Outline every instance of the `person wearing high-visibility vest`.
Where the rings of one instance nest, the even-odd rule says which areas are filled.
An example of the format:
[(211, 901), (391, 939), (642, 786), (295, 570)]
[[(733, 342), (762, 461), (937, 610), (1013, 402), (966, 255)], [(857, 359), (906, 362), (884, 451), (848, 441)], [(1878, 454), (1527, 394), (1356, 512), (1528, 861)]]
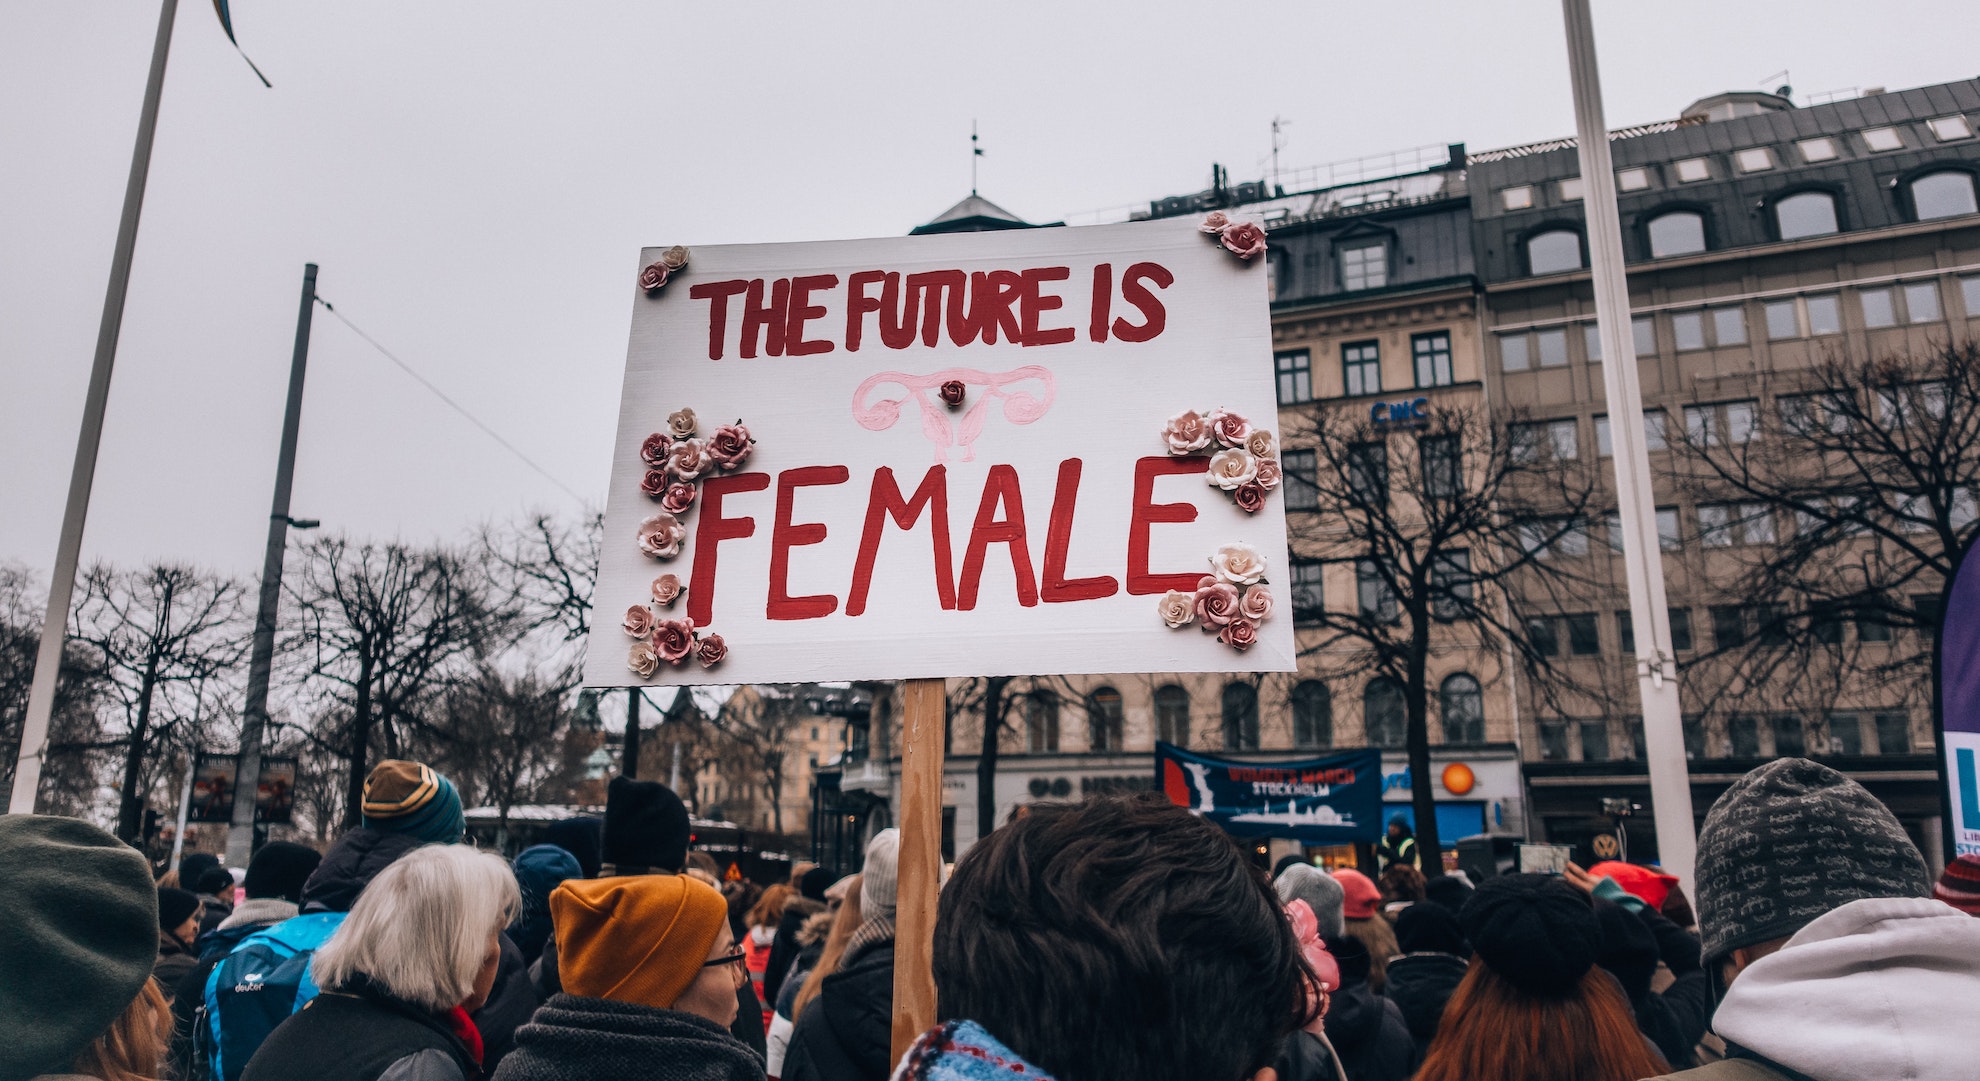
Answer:
[(1418, 845), (1410, 825), (1398, 815), (1390, 821), (1386, 837), (1377, 845), (1377, 855), (1381, 870), (1386, 871), (1393, 863), (1402, 862), (1421, 869)]

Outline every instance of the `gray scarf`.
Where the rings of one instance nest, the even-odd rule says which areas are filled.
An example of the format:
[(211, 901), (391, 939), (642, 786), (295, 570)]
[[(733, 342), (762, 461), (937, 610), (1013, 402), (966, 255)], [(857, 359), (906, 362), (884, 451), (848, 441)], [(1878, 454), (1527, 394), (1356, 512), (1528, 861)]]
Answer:
[(516, 1030), (515, 1049), (503, 1060), (496, 1076), (501, 1081), (764, 1081), (764, 1064), (754, 1052), (718, 1024), (695, 1015), (603, 999), (556, 994), (537, 1010), (530, 1023)]

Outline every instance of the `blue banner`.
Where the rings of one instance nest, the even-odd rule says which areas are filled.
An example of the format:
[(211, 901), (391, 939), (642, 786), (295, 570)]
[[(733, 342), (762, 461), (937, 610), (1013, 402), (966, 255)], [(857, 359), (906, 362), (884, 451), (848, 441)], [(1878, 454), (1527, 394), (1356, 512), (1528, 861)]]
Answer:
[(1381, 753), (1372, 749), (1297, 761), (1263, 764), (1239, 762), (1195, 754), (1161, 741), (1156, 744), (1156, 780), (1172, 802), (1192, 810), (1236, 836), (1289, 838), (1313, 845), (1376, 841), (1383, 833)]

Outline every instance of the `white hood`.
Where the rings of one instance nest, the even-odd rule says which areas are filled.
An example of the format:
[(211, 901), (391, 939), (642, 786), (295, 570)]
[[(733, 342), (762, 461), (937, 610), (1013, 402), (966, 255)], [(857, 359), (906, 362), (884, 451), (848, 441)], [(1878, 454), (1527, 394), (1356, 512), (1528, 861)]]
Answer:
[(1792, 937), (1783, 949), (1752, 964), (1737, 976), (1717, 1010), (1712, 1026), (1722, 1037), (1817, 1081), (1857, 1081), (1866, 1077), (1910, 1081), (1972, 1081), (1976, 1076), (1974, 1009), (1980, 1001), (1980, 920), (1930, 899), (1867, 899), (1850, 902), (1820, 917)]

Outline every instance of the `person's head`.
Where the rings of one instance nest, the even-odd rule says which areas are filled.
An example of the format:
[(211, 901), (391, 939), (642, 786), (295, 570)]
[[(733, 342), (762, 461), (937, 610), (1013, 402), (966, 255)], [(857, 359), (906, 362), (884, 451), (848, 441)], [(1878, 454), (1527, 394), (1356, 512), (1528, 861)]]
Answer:
[(1781, 758), (1751, 771), (1726, 790), (1709, 810), (1698, 836), (1696, 901), (1705, 965), (1729, 981), (1746, 966), (1780, 948), (1792, 935), (1822, 915), (1852, 901), (1869, 898), (1926, 898), (1933, 883), (1923, 858), (1892, 813), (1857, 782), (1828, 767), (1802, 758)]
[(544, 832), (544, 842), (563, 849), (571, 854), (577, 861), (583, 878), (596, 878), (601, 868), (602, 820), (592, 816), (579, 816), (552, 823)]
[(564, 882), (550, 897), (562, 986), (566, 993), (690, 1013), (726, 1027), (733, 1021), (738, 1009), (737, 991), (747, 977), (727, 919), (727, 907), (718, 890), (686, 875), (650, 875)]
[(1378, 885), (1382, 898), (1389, 902), (1416, 902), (1426, 899), (1426, 879), (1416, 867), (1406, 863), (1394, 862), (1382, 873)]
[(138, 1048), (132, 1041), (149, 1031), (141, 1023), (118, 1030), (148, 987), (159, 946), (158, 894), (145, 856), (104, 831), (79, 820), (51, 816), (0, 814), (0, 867), (7, 868), (7, 902), (0, 906), (0, 1050), (0, 1081), (20, 1081), (47, 1073), (79, 1072), (80, 1060), (99, 1041), (130, 1050), (129, 1071), (116, 1077), (97, 1071), (92, 1075), (121, 1081), (130, 1076), (154, 1077), (164, 1040)]
[(622, 776), (613, 778), (608, 787), (602, 846), (602, 863), (611, 864), (616, 875), (636, 875), (652, 873), (679, 873), (685, 868), (691, 832), (688, 810), (675, 792), (659, 782), (633, 780)]
[(190, 852), (182, 857), (177, 868), (178, 880), (167, 884), (175, 888), (195, 889), (207, 871), (221, 866), (219, 859), (212, 854), (201, 852)]
[(307, 846), (290, 842), (275, 841), (262, 846), (250, 860), (243, 886), (246, 897), (250, 899), (277, 899), (299, 904), (304, 885), (321, 861), (321, 854)]
[(1511, 875), (1491, 878), (1479, 886), (1459, 917), (1462, 927), (1475, 949), (1469, 970), (1450, 999), (1416, 1081), (1473, 1081), (1480, 1078), (1518, 1078), (1524, 1081), (1580, 1081), (1653, 1077), (1668, 1071), (1638, 1030), (1632, 1009), (1614, 981), (1595, 966), (1602, 944), (1601, 926), (1588, 896), (1555, 876)]
[(1411, 904), (1398, 914), (1394, 926), (1398, 947), (1404, 953), (1438, 952), (1466, 958), (1472, 953), (1456, 915), (1440, 904)]
[(864, 866), (861, 873), (861, 906), (867, 920), (894, 919), (897, 900), (897, 871), (900, 837), (898, 829), (888, 828), (875, 835), (867, 845)]
[(1274, 881), (1275, 891), (1283, 903), (1299, 900), (1305, 901), (1315, 918), (1318, 932), (1323, 938), (1339, 937), (1343, 932), (1343, 888), (1338, 880), (1316, 867), (1303, 863), (1287, 867)]
[(1271, 874), (1275, 883), (1279, 877), (1288, 868), (1295, 865), (1304, 864), (1310, 865), (1310, 861), (1303, 855), (1296, 853), (1281, 857), (1274, 865)]
[(705, 852), (692, 850), (687, 853), (686, 864), (688, 869), (698, 870), (706, 874), (718, 884), (718, 890), (723, 877), (723, 870), (713, 857)]
[(822, 902), (826, 900), (825, 893), (840, 877), (835, 869), (811, 865), (797, 880), (800, 895), (810, 900)]
[(1364, 874), (1348, 867), (1333, 870), (1332, 875), (1343, 888), (1343, 915), (1347, 920), (1368, 919), (1375, 917), (1382, 900), (1381, 890)]
[(1389, 838), (1393, 841), (1399, 842), (1403, 839), (1411, 837), (1413, 833), (1412, 829), (1407, 820), (1401, 816), (1394, 816), (1389, 822), (1387, 832)]
[(978, 841), (960, 860), (940, 900), (932, 955), (940, 1020), (969, 1019), (1060, 1081), (1101, 1081), (1119, 1076), (1162, 1081), (1240, 1081), (1270, 1067), (1286, 1035), (1307, 1020), (1304, 989), (1311, 976), (1276, 895), (1226, 833), (1156, 794), (1033, 805), (1031, 813)]
[(748, 913), (745, 921), (748, 926), (775, 929), (780, 922), (787, 902), (794, 892), (790, 886), (779, 883), (767, 888)]
[(500, 957), (500, 932), (520, 911), (519, 889), (510, 868), (497, 856), (462, 845), (424, 845), (393, 862), (372, 880), (330, 939), (314, 956), (311, 970), (319, 987), (338, 990), (363, 977), (400, 1000), (439, 1014), (458, 1005), (472, 1012), (488, 997)]
[(837, 971), (849, 941), (864, 922), (864, 914), (861, 907), (860, 875), (850, 876), (850, 886), (832, 917), (832, 923), (819, 958), (807, 974), (791, 1012), (793, 1018), (802, 1016), (804, 1008), (821, 992), (824, 979)]
[(225, 901), (230, 901), (235, 884), (232, 874), (227, 868), (216, 866), (203, 872), (197, 883), (193, 888), (195, 893)]
[(430, 844), (454, 844), (461, 841), (466, 831), (461, 798), (451, 781), (422, 763), (400, 760), (384, 760), (372, 769), (363, 786), (360, 823), (365, 827), (383, 832), (404, 834)]
[(158, 887), (158, 929), (183, 944), (190, 944), (196, 936), (203, 905), (197, 894), (181, 888)]
[(1960, 855), (1947, 865), (1933, 889), (1933, 897), (1969, 915), (1980, 916), (1980, 855), (1967, 853)]
[(1457, 874), (1442, 874), (1427, 878), (1425, 884), (1425, 900), (1441, 905), (1454, 915), (1461, 910), (1474, 888), (1461, 872)]

